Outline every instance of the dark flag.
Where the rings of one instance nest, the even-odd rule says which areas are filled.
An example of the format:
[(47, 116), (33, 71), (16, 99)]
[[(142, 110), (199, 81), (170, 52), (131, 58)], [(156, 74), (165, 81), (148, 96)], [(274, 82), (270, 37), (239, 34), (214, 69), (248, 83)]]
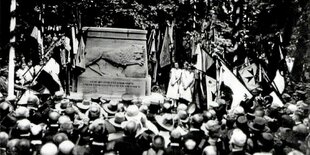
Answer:
[(41, 71), (35, 79), (35, 81), (38, 83), (31, 88), (36, 91), (40, 91), (42, 87), (39, 86), (43, 86), (49, 90), (50, 94), (52, 94), (52, 95), (57, 91), (63, 90), (62, 89), (58, 75), (59, 73), (59, 65), (52, 57), (45, 65)]
[(160, 67), (162, 68), (168, 65), (170, 65), (171, 61), (171, 55), (170, 50), (171, 52), (170, 46), (171, 42), (168, 30), (169, 29), (168, 25), (166, 28), (163, 42), (160, 55)]

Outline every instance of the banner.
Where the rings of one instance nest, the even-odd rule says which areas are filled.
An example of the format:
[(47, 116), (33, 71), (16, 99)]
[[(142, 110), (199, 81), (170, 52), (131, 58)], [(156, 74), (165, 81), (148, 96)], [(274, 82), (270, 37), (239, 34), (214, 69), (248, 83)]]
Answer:
[(219, 80), (221, 87), (221, 88), (225, 88), (223, 91), (223, 89), (221, 90), (221, 94), (223, 94), (228, 93), (225, 95), (232, 95), (230, 96), (226, 96), (226, 98), (230, 98), (232, 100), (231, 103), (231, 108), (233, 109), (239, 105), (241, 101), (243, 101), (247, 99), (251, 99), (252, 98), (252, 94), (249, 91), (239, 80), (231, 71), (223, 62), (220, 62), (220, 75)]

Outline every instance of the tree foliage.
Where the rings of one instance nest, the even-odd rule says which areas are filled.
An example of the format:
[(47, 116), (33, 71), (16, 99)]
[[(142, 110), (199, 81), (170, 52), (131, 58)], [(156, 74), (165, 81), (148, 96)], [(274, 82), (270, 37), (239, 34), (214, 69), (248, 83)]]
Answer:
[(18, 51), (24, 49), (36, 51), (30, 47), (25, 48), (23, 47), (29, 45), (27, 42), (33, 26), (41, 26), (40, 14), (44, 20), (44, 27), (56, 25), (66, 27), (69, 25), (76, 25), (79, 23), (83, 26), (89, 26), (131, 28), (136, 28), (149, 30), (153, 28), (158, 28), (164, 30), (167, 21), (175, 21), (177, 36), (177, 46), (178, 54), (182, 55), (190, 50), (191, 45), (199, 42), (203, 43), (204, 48), (213, 52), (218, 52), (224, 56), (235, 66), (239, 65), (242, 61), (234, 63), (235, 55), (246, 55), (255, 58), (259, 58), (270, 52), (270, 43), (274, 43), (278, 38), (280, 33), (283, 37), (283, 46), (287, 49), (289, 54), (295, 51), (298, 38), (303, 36), (301, 26), (306, 21), (299, 18), (305, 11), (305, 7), (308, 2), (305, 0), (227, 0), (220, 1), (212, 0), (103, 0), (55, 0), (51, 1), (45, 0), (26, 0), (28, 1), (17, 0), (18, 3), (16, 15), (18, 20), (16, 32), (17, 40), (17, 47)]

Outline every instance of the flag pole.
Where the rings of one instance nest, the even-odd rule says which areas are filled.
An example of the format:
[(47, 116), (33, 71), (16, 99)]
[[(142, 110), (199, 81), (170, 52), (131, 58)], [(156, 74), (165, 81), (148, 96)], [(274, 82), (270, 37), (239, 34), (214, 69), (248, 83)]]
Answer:
[(16, 18), (14, 14), (13, 13), (15, 12), (16, 8), (16, 0), (11, 0), (10, 11), (11, 16), (10, 23), (10, 36), (11, 34), (10, 43), (11, 45), (9, 51), (9, 66), (8, 83), (8, 94), (7, 99), (10, 100), (15, 98), (14, 91), (14, 72), (15, 65), (14, 61), (15, 57), (15, 48), (13, 44), (16, 42), (16, 38), (14, 33), (16, 26)]

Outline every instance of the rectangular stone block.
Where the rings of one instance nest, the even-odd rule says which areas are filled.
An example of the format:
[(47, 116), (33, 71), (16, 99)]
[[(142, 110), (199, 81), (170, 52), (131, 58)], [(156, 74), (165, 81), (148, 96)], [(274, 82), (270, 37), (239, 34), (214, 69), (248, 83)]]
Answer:
[(85, 72), (78, 77), (77, 91), (82, 92), (84, 96), (120, 96), (124, 94), (129, 94), (137, 96), (144, 96), (150, 91), (149, 84), (147, 82), (148, 73), (146, 43), (147, 38), (146, 37), (147, 31), (143, 30), (130, 29), (110, 28), (84, 27), (83, 32), (86, 37), (85, 42), (85, 66), (86, 64)]

